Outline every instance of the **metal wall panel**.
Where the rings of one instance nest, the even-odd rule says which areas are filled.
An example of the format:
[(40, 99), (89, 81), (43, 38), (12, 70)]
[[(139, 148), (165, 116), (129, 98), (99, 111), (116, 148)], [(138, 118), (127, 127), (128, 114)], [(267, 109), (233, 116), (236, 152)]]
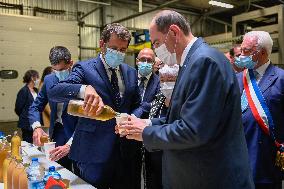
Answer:
[(45, 67), (50, 65), (48, 57), (50, 48), (56, 45), (62, 45), (67, 47), (70, 51), (75, 61), (77, 61), (78, 53), (78, 37), (77, 35), (78, 31), (77, 22), (71, 21), (59, 21), (36, 17), (22, 16), (0, 15), (0, 69), (12, 69), (18, 71), (19, 75), (17, 79), (1, 79), (0, 84), (0, 100), (1, 104), (0, 109), (0, 121), (5, 121), (16, 120), (17, 118), (14, 112), (14, 106), (17, 93), (19, 89), (23, 86), (22, 79), (25, 72), (30, 69), (34, 69), (38, 71), (40, 75)]

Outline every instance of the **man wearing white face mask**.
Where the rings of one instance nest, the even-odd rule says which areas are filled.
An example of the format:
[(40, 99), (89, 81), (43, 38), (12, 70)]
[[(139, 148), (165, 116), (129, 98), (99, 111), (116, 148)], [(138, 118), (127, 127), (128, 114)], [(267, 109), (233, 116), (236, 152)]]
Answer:
[(202, 38), (195, 38), (191, 33), (189, 24), (182, 15), (174, 11), (169, 10), (165, 10), (158, 13), (153, 19), (150, 25), (150, 32), (151, 40), (157, 55), (165, 64), (171, 65), (176, 62), (181, 66), (172, 95), (167, 115), (165, 118), (146, 120), (131, 117), (120, 125), (127, 131), (122, 135), (127, 135), (127, 138), (142, 141), (147, 150), (154, 151), (159, 149), (163, 150), (162, 167), (162, 181), (164, 189), (182, 189), (186, 188), (199, 189), (254, 189), (249, 166), (247, 149), (241, 120), (240, 99), (240, 94), (237, 79), (226, 57), (220, 52), (206, 44)]
[[(101, 53), (95, 58), (76, 63), (72, 69), (72, 71), (67, 79), (50, 88), (48, 94), (54, 101), (61, 102), (66, 102), (71, 99), (84, 98), (86, 105), (86, 113), (92, 113), (93, 109), (103, 106), (104, 103), (113, 108), (115, 111), (140, 116), (140, 106), (141, 98), (139, 92), (137, 70), (124, 63), (125, 54), (131, 39), (131, 35), (127, 28), (117, 23), (113, 23), (106, 26), (102, 32), (100, 43)], [(137, 153), (140, 149), (141, 142), (127, 140), (126, 138), (117, 136), (114, 132), (114, 128), (117, 120), (113, 119), (106, 121), (102, 121), (80, 117), (77, 126), (70, 152), (70, 158), (77, 162), (80, 173), (80, 177), (99, 189), (112, 188), (136, 189), (141, 187), (141, 160), (137, 158)]]
[[(56, 161), (64, 167), (72, 171), (72, 161), (68, 157), (73, 138), (72, 136), (77, 122), (77, 117), (72, 116), (67, 113), (67, 103), (58, 103), (51, 101), (47, 93), (50, 87), (61, 81), (65, 79), (69, 76), (73, 63), (71, 59), (71, 55), (69, 51), (66, 47), (60, 46), (54, 46), (50, 51), (49, 58), (52, 68), (55, 72), (46, 76), (38, 96), (37, 97), (30, 108), (29, 113), (29, 118), (30, 124), (33, 129), (33, 143), (38, 146), (42, 146), (40, 137), (49, 135), (49, 138), (56, 142), (56, 148), (50, 152), (50, 156), (51, 160)], [(50, 114), (50, 121), (49, 134), (45, 133), (41, 127), (41, 114), (44, 110), (47, 103), (49, 103), (51, 111)]]
[(256, 189), (282, 189), (283, 172), (281, 172), (281, 168), (283, 169), (284, 165), (280, 166), (276, 163), (279, 158), (276, 154), (279, 153), (284, 153), (284, 149), (280, 146), (284, 144), (284, 115), (283, 117), (284, 111), (283, 107), (284, 101), (284, 71), (281, 69), (273, 65), (269, 58), (272, 51), (273, 41), (268, 32), (262, 31), (253, 31), (245, 34), (241, 46), (241, 55), (236, 60), (236, 65), (245, 70), (237, 75), (242, 96), (241, 97), (241, 103), (243, 126), (247, 143), (250, 161), (251, 166)]

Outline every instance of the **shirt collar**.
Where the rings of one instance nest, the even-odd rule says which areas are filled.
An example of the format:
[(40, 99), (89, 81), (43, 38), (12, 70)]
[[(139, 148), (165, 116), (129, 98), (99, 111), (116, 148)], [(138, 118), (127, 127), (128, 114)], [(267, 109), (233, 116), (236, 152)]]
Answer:
[(256, 69), (257, 73), (262, 77), (264, 74), (266, 70), (270, 64), (270, 60), (267, 61), (269, 62), (267, 62)]
[(196, 37), (194, 37), (188, 44), (184, 50), (182, 54), (181, 59), (180, 66), (182, 67), (184, 63), (186, 57), (193, 44), (198, 38)]
[[(103, 57), (102, 53), (100, 53), (100, 58), (103, 63), (103, 64), (105, 68), (105, 69), (109, 71), (110, 67), (111, 68), (105, 61)], [(114, 68), (116, 71), (119, 70), (119, 66), (116, 68)]]

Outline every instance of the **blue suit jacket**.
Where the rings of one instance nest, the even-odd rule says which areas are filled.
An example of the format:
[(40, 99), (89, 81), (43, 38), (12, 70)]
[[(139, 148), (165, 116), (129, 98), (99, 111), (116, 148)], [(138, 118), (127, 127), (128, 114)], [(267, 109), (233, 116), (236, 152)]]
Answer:
[[(116, 124), (115, 119), (107, 121), (101, 121), (84, 118), (79, 118), (73, 142), (71, 147), (70, 156), (72, 159), (80, 162), (97, 163), (105, 163), (112, 162), (116, 158), (113, 154), (117, 154), (117, 150), (121, 148), (123, 155), (131, 156), (132, 151), (136, 148), (136, 142), (121, 138), (115, 134), (115, 130), (114, 128)], [(67, 80), (61, 82), (57, 85), (54, 85), (48, 92), (52, 99), (58, 102), (67, 101), (70, 99), (76, 99), (82, 84), (88, 85), (92, 85), (100, 96), (105, 104), (114, 107), (113, 94), (114, 96), (110, 82), (103, 64), (99, 56), (96, 58), (76, 63), (73, 68), (72, 71)], [(125, 91), (122, 98), (120, 112), (131, 114), (134, 114), (139, 117), (141, 110), (139, 110), (141, 100), (139, 93), (137, 74), (137, 71), (126, 64), (122, 64), (120, 67), (122, 74), (125, 87)]]
[(152, 73), (147, 84), (144, 94), (143, 99), (141, 105), (141, 110), (143, 110), (143, 112), (141, 112), (141, 118), (148, 118), (149, 116), (150, 111), (151, 107), (151, 103), (154, 99), (156, 95), (160, 90), (160, 80), (158, 75), (154, 73)]
[(192, 46), (181, 69), (176, 82), (167, 117), (163, 119), (152, 119), (153, 126), (144, 128), (143, 137), (144, 145), (148, 150), (163, 149), (163, 188), (173, 188), (178, 189), (191, 188), (206, 189), (210, 188), (215, 189), (249, 189), (254, 188), (249, 168), (248, 155), (241, 121), (240, 96), (237, 79), (228, 61), (223, 54), (215, 49), (210, 47), (200, 38)]
[[(29, 108), (32, 104), (34, 100), (34, 99), (27, 85), (25, 85), (25, 86), (21, 88), (17, 95), (17, 97), (15, 105), (15, 113), (19, 116), (18, 127), (24, 129), (28, 130), (32, 130), (32, 128), (30, 127), (28, 115)], [(36, 91), (37, 91), (36, 87), (35, 90)], [(41, 117), (38, 118), (41, 119)]]
[[(37, 97), (33, 103), (29, 110), (29, 118), (30, 124), (31, 126), (34, 122), (39, 121), (40, 122), (41, 113), (42, 113), (47, 103), (49, 103), (51, 111), (50, 118), (50, 123), (49, 134), (51, 138), (52, 138), (54, 126), (57, 118), (57, 103), (51, 101), (47, 93), (49, 89), (50, 88), (59, 82), (59, 81), (55, 74), (51, 73), (53, 74), (50, 74), (45, 77), (43, 85)], [(75, 130), (75, 127), (77, 123), (78, 118), (67, 114), (67, 103), (64, 103), (63, 108), (62, 116), (62, 120), (64, 128), (66, 138), (70, 138)]]
[[(248, 105), (248, 108), (243, 111), (242, 115), (243, 125), (245, 133), (249, 154), (250, 159), (250, 163), (255, 183), (266, 183), (279, 182), (282, 178), (279, 168), (275, 166), (276, 148), (273, 142), (270, 137), (263, 132), (255, 120), (252, 113)], [(283, 128), (284, 120), (284, 71), (281, 69), (270, 64), (259, 82), (259, 87), (271, 113), (275, 126), (275, 132), (277, 140), (282, 143), (284, 142), (284, 126)], [(243, 75), (243, 71), (237, 75), (240, 87), (241, 94), (243, 91), (243, 83), (242, 79)]]

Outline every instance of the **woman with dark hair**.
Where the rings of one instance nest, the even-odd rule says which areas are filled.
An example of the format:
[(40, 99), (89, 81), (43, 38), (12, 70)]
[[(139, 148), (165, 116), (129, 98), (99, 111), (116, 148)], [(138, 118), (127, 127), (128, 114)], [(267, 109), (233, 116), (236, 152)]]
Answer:
[(44, 81), (45, 76), (50, 74), (54, 71), (53, 70), (51, 66), (47, 66), (43, 71), (40, 81), (39, 86), (39, 88), (40, 90)]
[[(50, 125), (50, 116), (51, 110), (49, 104), (47, 104), (44, 109), (42, 113), (42, 119), (44, 128), (45, 127), (49, 127)], [(41, 79), (39, 85), (39, 90), (40, 90), (43, 84), (45, 76), (46, 76), (52, 73), (53, 71), (52, 67), (51, 66), (47, 66), (43, 71)]]
[(32, 104), (34, 100), (37, 96), (38, 90), (37, 88), (39, 83), (39, 75), (37, 71), (33, 70), (28, 70), (25, 74), (23, 78), (23, 82), (25, 83), (25, 86), (20, 89), (17, 95), (17, 97), (15, 105), (15, 111), (16, 113), (19, 117), (18, 127), (21, 128), (22, 132), (22, 136), (23, 140), (28, 142), (31, 143), (33, 142), (32, 138), (33, 134), (33, 131), (29, 123), (28, 114), (29, 108)]

